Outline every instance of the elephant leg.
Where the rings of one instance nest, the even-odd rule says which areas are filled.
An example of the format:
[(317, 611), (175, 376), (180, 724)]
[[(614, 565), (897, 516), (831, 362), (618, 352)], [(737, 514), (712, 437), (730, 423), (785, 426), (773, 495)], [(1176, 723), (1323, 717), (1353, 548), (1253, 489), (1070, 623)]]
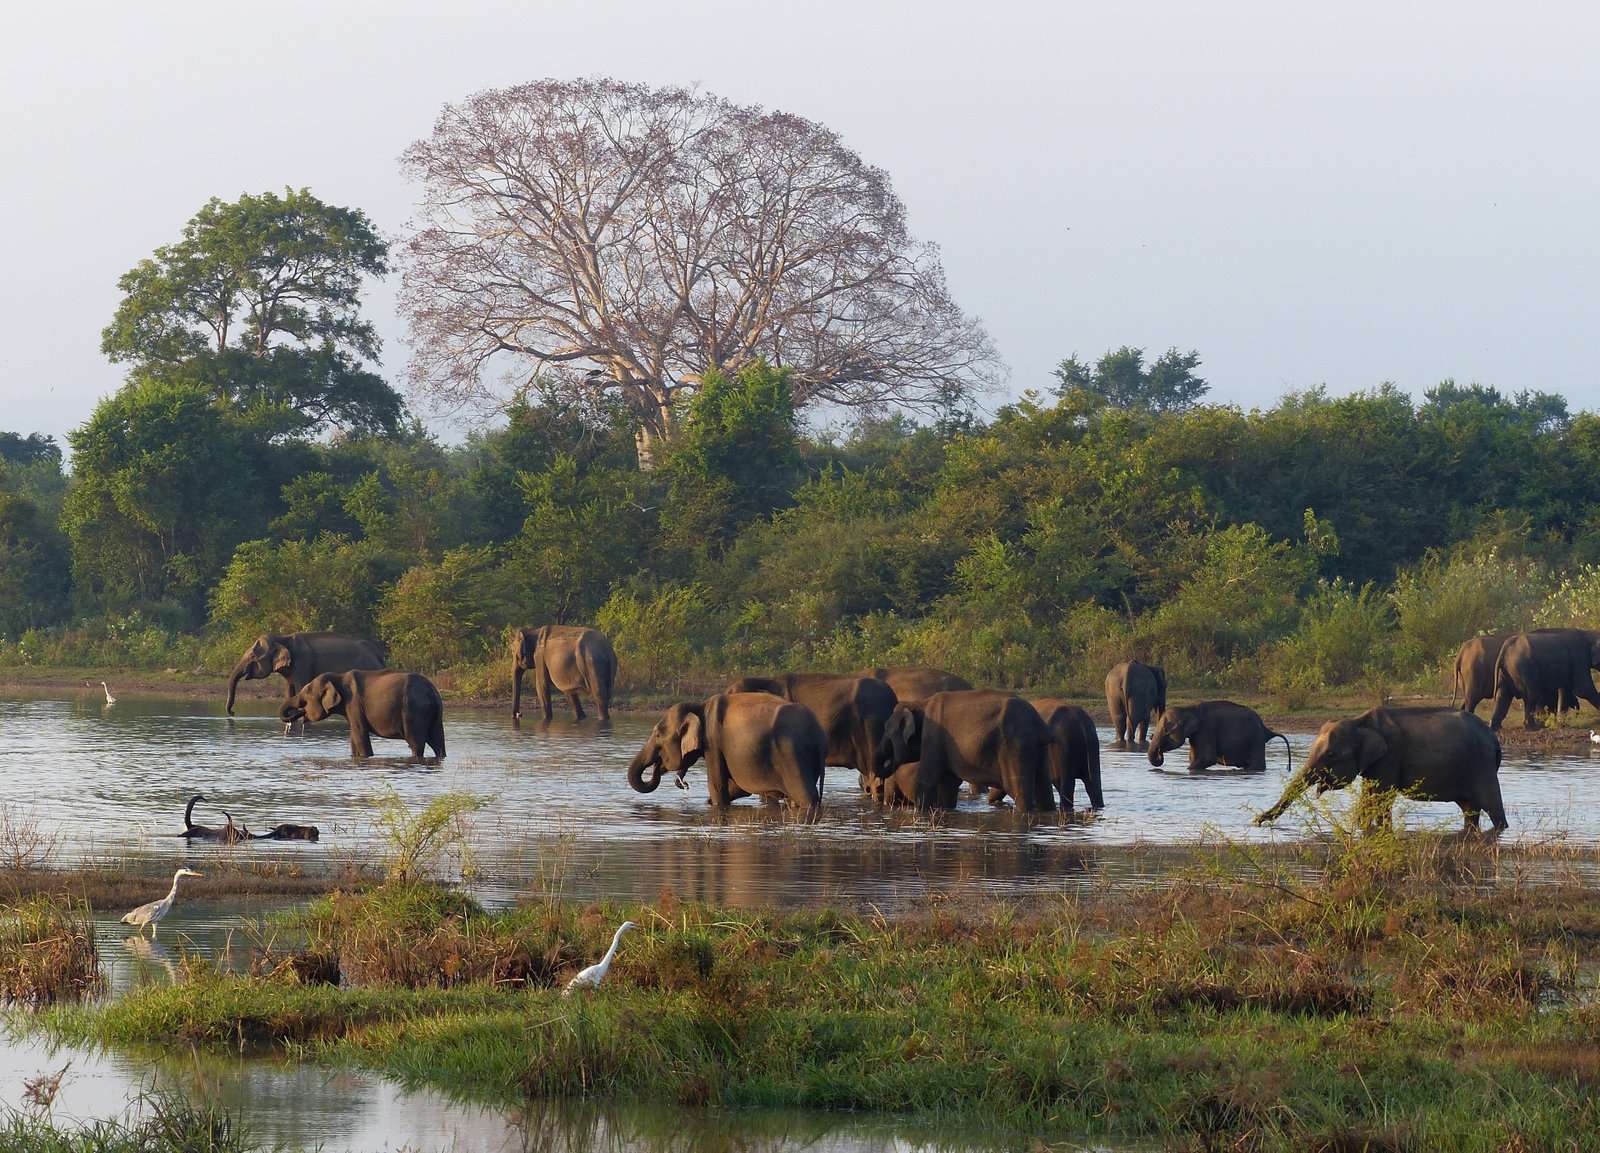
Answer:
[(1464, 821), (1463, 834), (1473, 834), (1480, 831), (1480, 811), (1474, 803), (1463, 801), (1457, 803), (1461, 809)]
[(575, 720), (584, 720), (585, 716), (581, 701), (581, 695), (578, 689), (574, 688), (563, 691), (574, 713)]
[(359, 723), (353, 720), (350, 724), (350, 741), (353, 756), (359, 758), (371, 758), (374, 754), (369, 730), (365, 723)]
[(1500, 788), (1497, 776), (1491, 776), (1484, 783), (1478, 799), (1479, 806), (1490, 818), (1493, 832), (1497, 834), (1508, 827)]
[(1506, 677), (1505, 682), (1497, 687), (1495, 695), (1495, 705), (1491, 718), (1490, 725), (1491, 731), (1499, 731), (1514, 698), (1516, 694), (1514, 688)]
[(547, 722), (553, 720), (552, 700), (555, 689), (553, 683), (546, 673), (538, 676), (537, 697), (543, 720)]

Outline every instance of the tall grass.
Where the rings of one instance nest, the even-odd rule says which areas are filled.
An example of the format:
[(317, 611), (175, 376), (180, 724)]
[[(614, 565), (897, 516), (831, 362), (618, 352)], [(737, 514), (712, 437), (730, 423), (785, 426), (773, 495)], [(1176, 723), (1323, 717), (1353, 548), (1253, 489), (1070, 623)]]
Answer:
[(39, 1004), (79, 998), (98, 989), (101, 980), (95, 931), (87, 907), (48, 896), (32, 896), (0, 912), (0, 1001)]

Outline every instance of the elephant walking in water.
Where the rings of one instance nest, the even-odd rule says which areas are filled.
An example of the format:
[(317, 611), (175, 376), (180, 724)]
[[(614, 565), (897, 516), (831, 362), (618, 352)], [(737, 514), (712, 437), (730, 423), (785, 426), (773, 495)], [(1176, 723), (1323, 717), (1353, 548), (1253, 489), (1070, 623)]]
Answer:
[(233, 715), (237, 684), (242, 679), (263, 679), (275, 673), (283, 676), (286, 683), (285, 699), (291, 699), (306, 684), (322, 673), (341, 673), (354, 669), (382, 669), (386, 663), (376, 644), (363, 639), (330, 632), (305, 632), (289, 634), (262, 634), (244, 654), (230, 677), (226, 707), (227, 715)]
[(1074, 807), (1076, 781), (1082, 781), (1090, 806), (1096, 810), (1104, 808), (1099, 737), (1093, 721), (1085, 710), (1068, 702), (1054, 699), (1034, 701), (1034, 706), (1055, 739), (1048, 752), (1051, 779), (1060, 797), (1062, 806), (1068, 810)]
[(1165, 709), (1159, 718), (1149, 744), (1148, 760), (1153, 767), (1162, 767), (1166, 753), (1175, 750), (1187, 741), (1189, 745), (1189, 771), (1194, 772), (1219, 764), (1254, 771), (1266, 770), (1266, 743), (1272, 739), (1281, 739), (1289, 753), (1288, 737), (1269, 729), (1254, 709), (1224, 699)]
[(1117, 745), (1124, 747), (1134, 746), (1136, 733), (1138, 744), (1146, 743), (1151, 715), (1163, 712), (1166, 708), (1167, 679), (1163, 668), (1145, 664), (1137, 660), (1124, 660), (1108, 671), (1105, 683), (1105, 693)]
[(552, 720), (552, 691), (557, 688), (566, 696), (577, 720), (585, 719), (580, 694), (586, 692), (593, 696), (599, 718), (607, 722), (617, 668), (617, 658), (610, 640), (596, 629), (580, 626), (546, 625), (541, 627), (517, 629), (512, 641), (513, 718), (520, 718), (523, 675), (529, 668), (535, 671), (535, 690), (543, 720)]
[(654, 792), (665, 773), (675, 775), (681, 788), (688, 768), (704, 758), (711, 804), (721, 808), (742, 797), (775, 793), (813, 813), (818, 809), (828, 741), (820, 723), (810, 709), (764, 692), (717, 694), (701, 702), (683, 702), (669, 707), (627, 769), (629, 784), (637, 792)]
[(1375, 708), (1359, 716), (1326, 723), (1320, 729), (1301, 769), (1290, 779), (1279, 801), (1254, 819), (1258, 826), (1274, 821), (1310, 786), (1318, 793), (1363, 779), (1363, 803), (1371, 797), (1382, 798), (1382, 809), (1368, 808), (1371, 823), (1387, 823), (1392, 817), (1390, 802), (1396, 793), (1423, 800), (1453, 802), (1461, 807), (1466, 831), (1477, 831), (1481, 813), (1489, 814), (1495, 833), (1508, 827), (1498, 779), (1502, 748), (1488, 726), (1475, 715), (1451, 708)]

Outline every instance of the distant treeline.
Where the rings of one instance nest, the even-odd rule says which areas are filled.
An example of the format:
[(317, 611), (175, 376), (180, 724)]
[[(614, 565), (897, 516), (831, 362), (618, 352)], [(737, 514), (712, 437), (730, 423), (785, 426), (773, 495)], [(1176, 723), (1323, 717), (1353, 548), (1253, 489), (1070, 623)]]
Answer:
[(1595, 621), (1600, 579), (1600, 416), (1568, 413), (1560, 398), (1443, 383), (1419, 405), (1390, 385), (1343, 398), (1308, 389), (1264, 411), (1194, 403), (1167, 409), (1113, 401), (1062, 373), (1059, 392), (1029, 395), (984, 424), (960, 409), (924, 425), (891, 414), (824, 435), (798, 427), (785, 373), (757, 362), (736, 375), (706, 374), (668, 450), (645, 472), (625, 413), (546, 390), (514, 406), (507, 425), (446, 447), (415, 425), (328, 440), (296, 439), (200, 386), (169, 379), (133, 380), (72, 435), (73, 475), (48, 439), (0, 433), (0, 663), (230, 666), (246, 637), (269, 630), (330, 629), (382, 639), (396, 664), (449, 675), (466, 690), (498, 683), (506, 627), (550, 621), (595, 623), (617, 642), (624, 686), (657, 688), (745, 669), (935, 663), (986, 684), (1096, 692), (1105, 669), (1125, 655), (1160, 661), (1177, 684), (1258, 687), (1294, 703), (1332, 685), (1435, 684), (1459, 641), (1479, 631)]

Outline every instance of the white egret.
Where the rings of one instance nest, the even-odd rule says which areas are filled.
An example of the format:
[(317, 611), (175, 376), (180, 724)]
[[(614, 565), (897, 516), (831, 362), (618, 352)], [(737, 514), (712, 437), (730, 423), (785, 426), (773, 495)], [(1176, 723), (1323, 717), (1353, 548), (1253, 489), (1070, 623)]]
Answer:
[(101, 681), (102, 687), (105, 693), (105, 704), (112, 705), (116, 703), (117, 699), (108, 686), (105, 681)]
[(156, 933), (155, 924), (169, 912), (176, 898), (180, 879), (186, 876), (199, 877), (203, 875), (184, 866), (175, 872), (171, 889), (165, 898), (145, 904), (127, 913), (121, 918), (122, 922), (138, 926), (142, 935), (145, 924), (150, 925), (152, 938)]
[(584, 969), (571, 979), (563, 991), (563, 996), (567, 995), (579, 988), (598, 987), (606, 975), (610, 965), (618, 949), (621, 937), (625, 931), (636, 927), (632, 921), (625, 921), (617, 930), (609, 949), (601, 961)]
[(1600, 744), (1600, 733), (1598, 733), (1594, 730), (1589, 730), (1589, 738), (1592, 743)]

